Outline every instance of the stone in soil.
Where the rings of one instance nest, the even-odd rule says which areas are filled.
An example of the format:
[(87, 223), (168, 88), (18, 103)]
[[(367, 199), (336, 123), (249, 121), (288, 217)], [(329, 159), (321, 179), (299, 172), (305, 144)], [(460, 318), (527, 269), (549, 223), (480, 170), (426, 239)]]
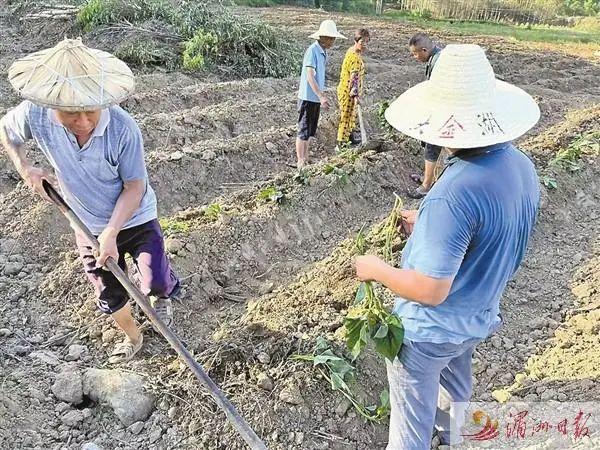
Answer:
[(138, 421), (129, 426), (128, 429), (133, 435), (137, 435), (141, 432), (144, 427), (144, 422), (140, 421)]
[(115, 338), (117, 334), (116, 330), (111, 328), (103, 332), (102, 333), (102, 337), (101, 339), (103, 343), (108, 343), (112, 342)]
[(304, 403), (304, 400), (298, 387), (294, 384), (290, 384), (281, 391), (279, 396), (280, 400), (286, 403), (294, 405), (299, 405)]
[(170, 238), (166, 239), (165, 244), (166, 250), (170, 253), (176, 254), (182, 250), (184, 246), (184, 243), (180, 240), (173, 238)]
[(102, 447), (101, 447), (96, 444), (92, 442), (87, 442), (89, 443), (85, 443), (81, 446), (81, 450), (103, 450)]
[(272, 379), (265, 373), (260, 373), (257, 377), (257, 385), (261, 388), (268, 391), (272, 391), (274, 388), (274, 383)]
[(61, 416), (61, 422), (67, 426), (72, 427), (76, 427), (79, 423), (83, 422), (84, 418), (83, 413), (79, 410), (72, 410), (67, 412)]
[(7, 262), (4, 268), (4, 274), (8, 276), (13, 276), (19, 274), (23, 268), (23, 263), (19, 262)]
[(351, 402), (346, 399), (341, 399), (335, 409), (335, 412), (338, 417), (343, 417), (351, 406)]
[(56, 353), (52, 351), (48, 350), (39, 350), (33, 352), (28, 356), (35, 358), (51, 366), (55, 366), (61, 364)]
[(261, 364), (266, 364), (270, 363), (271, 359), (269, 355), (265, 352), (260, 352), (257, 356), (257, 358)]
[(52, 392), (57, 399), (75, 405), (80, 404), (83, 399), (83, 387), (81, 374), (77, 371), (70, 368), (66, 368), (58, 374), (52, 387)]
[(141, 377), (135, 374), (123, 372), (117, 370), (95, 369), (87, 369), (83, 376), (83, 393), (96, 402), (106, 403), (112, 408), (119, 419), (126, 427), (136, 422), (147, 420), (154, 408), (154, 397), (145, 391)]
[(69, 346), (68, 354), (65, 356), (65, 360), (68, 361), (75, 361), (80, 359), (88, 350), (86, 346), (76, 344), (72, 344), (74, 345)]
[(150, 433), (149, 438), (149, 443), (152, 444), (159, 440), (162, 436), (163, 431), (160, 427), (156, 426)]

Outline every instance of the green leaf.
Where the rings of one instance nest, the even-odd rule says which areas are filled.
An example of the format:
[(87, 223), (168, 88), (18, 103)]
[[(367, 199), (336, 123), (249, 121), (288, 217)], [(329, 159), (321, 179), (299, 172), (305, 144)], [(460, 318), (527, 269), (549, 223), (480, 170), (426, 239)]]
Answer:
[(383, 323), (382, 323), (377, 330), (377, 331), (373, 337), (375, 339), (381, 339), (386, 337), (388, 333), (388, 328), (387, 324)]
[(353, 361), (358, 356), (367, 343), (368, 333), (368, 324), (361, 318), (347, 318), (344, 320), (344, 324), (346, 331), (346, 343), (353, 357)]
[(386, 389), (384, 389), (380, 394), (379, 399), (380, 397), (380, 405), (385, 407), (390, 405), (390, 400), (389, 391)]
[(316, 345), (313, 353), (315, 354), (319, 354), (331, 348), (329, 341), (321, 336), (317, 338)]
[(349, 391), (349, 389), (347, 385), (343, 379), (337, 374), (335, 373), (331, 373), (330, 376), (332, 389), (337, 390), (344, 390)]
[(345, 360), (340, 358), (339, 360), (334, 360), (330, 361), (327, 365), (330, 371), (337, 374), (346, 381), (348, 381), (354, 378), (354, 367)]
[(331, 350), (328, 350), (323, 353), (315, 356), (314, 359), (314, 365), (322, 364), (325, 365), (329, 363), (331, 361), (342, 360), (342, 359), (334, 354)]
[(394, 315), (389, 315), (385, 321), (388, 328), (388, 332), (384, 338), (373, 338), (373, 339), (377, 352), (392, 362), (398, 354), (401, 348), (404, 335), (404, 329), (399, 319)]
[(367, 294), (366, 282), (362, 282), (359, 286), (355, 297), (355, 301), (354, 304), (357, 304), (362, 302), (365, 298)]

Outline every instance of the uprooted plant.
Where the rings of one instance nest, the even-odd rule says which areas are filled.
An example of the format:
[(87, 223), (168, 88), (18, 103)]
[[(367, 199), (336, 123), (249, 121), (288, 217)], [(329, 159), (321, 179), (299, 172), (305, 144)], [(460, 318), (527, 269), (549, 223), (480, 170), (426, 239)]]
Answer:
[[(349, 310), (344, 322), (346, 333), (346, 342), (355, 360), (371, 340), (377, 352), (391, 361), (397, 356), (402, 345), (404, 330), (401, 320), (386, 309), (381, 299), (376, 293), (372, 282), (368, 281), (360, 284), (356, 294), (354, 304)], [(394, 207), (384, 225), (382, 232), (385, 238), (384, 251), (384, 257), (389, 263), (393, 263), (393, 242), (398, 232), (398, 223), (402, 206), (401, 199), (397, 195)], [(356, 238), (356, 250), (359, 255), (363, 255), (365, 251), (365, 237), (362, 229)]]
[(388, 417), (390, 409), (389, 400), (389, 394), (387, 390), (382, 391), (379, 397), (380, 401), (378, 405), (366, 406), (358, 400), (350, 388), (348, 384), (355, 380), (355, 368), (344, 358), (335, 354), (330, 344), (326, 339), (319, 337), (311, 354), (298, 355), (292, 355), (292, 359), (301, 361), (312, 362), (314, 366), (319, 372), (330, 384), (332, 389), (341, 393), (352, 405), (361, 416), (367, 420), (371, 421), (380, 422)]

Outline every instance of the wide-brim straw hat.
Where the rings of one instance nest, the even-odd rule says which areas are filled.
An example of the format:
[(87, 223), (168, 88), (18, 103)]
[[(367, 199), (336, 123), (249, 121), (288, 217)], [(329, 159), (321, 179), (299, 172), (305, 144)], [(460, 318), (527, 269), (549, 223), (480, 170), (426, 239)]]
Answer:
[(22, 97), (42, 106), (67, 111), (85, 111), (101, 109), (122, 102), (134, 91), (135, 83), (133, 73), (125, 63), (107, 52), (86, 47), (80, 39), (65, 39), (54, 47), (33, 53), (14, 62), (9, 69), (8, 74), (9, 81)]
[(410, 88), (394, 101), (385, 112), (385, 118), (394, 128), (407, 135), (431, 144), (454, 149), (481, 147), (514, 140), (525, 133), (537, 123), (540, 117), (540, 110), (534, 99), (523, 90), (513, 85), (496, 79), (493, 69), (481, 47), (469, 44), (449, 45), (442, 50), (429, 80)]
[(308, 36), (313, 39), (318, 39), (322, 37), (330, 37), (335, 38), (346, 39), (347, 38), (337, 31), (337, 26), (333, 20), (328, 19), (321, 22), (320, 26), (318, 31)]

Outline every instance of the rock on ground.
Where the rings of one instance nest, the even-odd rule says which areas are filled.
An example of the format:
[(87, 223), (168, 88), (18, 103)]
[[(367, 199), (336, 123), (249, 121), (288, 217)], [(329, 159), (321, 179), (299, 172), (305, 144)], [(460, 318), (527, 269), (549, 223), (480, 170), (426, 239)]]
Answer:
[(83, 399), (83, 393), (82, 376), (78, 371), (70, 368), (66, 368), (57, 375), (54, 383), (52, 386), (52, 393), (60, 400), (75, 405), (80, 404)]
[(154, 397), (145, 391), (141, 377), (134, 374), (121, 372), (117, 370), (93, 369), (87, 369), (83, 376), (83, 393), (96, 402), (106, 403), (112, 408), (119, 419), (126, 426), (130, 426), (136, 422), (147, 420), (154, 408)]

